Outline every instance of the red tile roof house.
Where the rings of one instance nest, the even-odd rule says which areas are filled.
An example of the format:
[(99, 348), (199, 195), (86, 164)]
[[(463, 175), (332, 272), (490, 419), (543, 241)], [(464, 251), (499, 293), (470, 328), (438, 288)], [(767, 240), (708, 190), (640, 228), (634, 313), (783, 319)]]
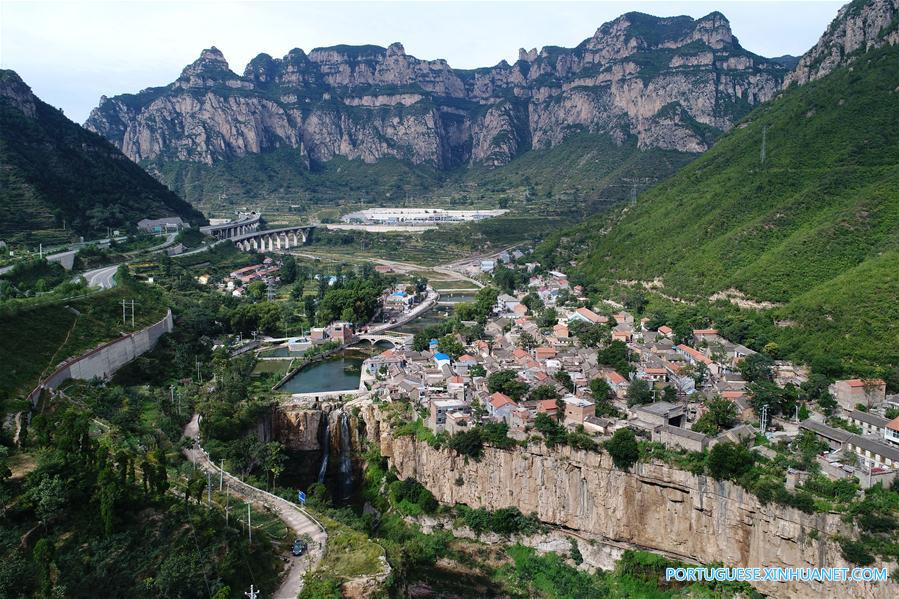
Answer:
[(693, 364), (702, 363), (706, 365), (711, 373), (717, 377), (720, 373), (720, 368), (717, 363), (716, 363), (696, 349), (683, 344), (676, 346), (676, 351), (685, 357), (689, 363)]
[(488, 399), (486, 407), (488, 414), (498, 420), (506, 420), (510, 413), (516, 406), (515, 402), (508, 396), (500, 392), (494, 392)]
[(667, 325), (663, 325), (658, 328), (658, 333), (663, 336), (668, 337), (670, 338), (673, 334), (673, 330), (669, 327)]
[(553, 348), (549, 347), (537, 347), (534, 351), (535, 358), (539, 361), (543, 360), (552, 359), (557, 355), (557, 351)]
[(546, 414), (552, 417), (557, 417), (558, 407), (555, 399), (548, 399), (546, 400), (542, 400), (538, 402), (536, 411), (539, 415), (541, 413)]
[(629, 381), (617, 372), (613, 370), (608, 370), (604, 372), (604, 377), (606, 381), (612, 389), (613, 392), (619, 397), (624, 397), (625, 394), (629, 386)]
[(560, 323), (553, 326), (553, 334), (557, 337), (561, 339), (563, 338), (567, 339), (569, 336), (569, 330), (567, 325)]

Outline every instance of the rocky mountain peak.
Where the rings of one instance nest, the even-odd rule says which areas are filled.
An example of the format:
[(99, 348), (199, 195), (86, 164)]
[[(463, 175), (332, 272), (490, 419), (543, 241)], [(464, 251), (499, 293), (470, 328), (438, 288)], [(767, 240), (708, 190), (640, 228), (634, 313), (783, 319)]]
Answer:
[(814, 47), (801, 57), (795, 69), (785, 78), (784, 87), (794, 82), (801, 84), (822, 78), (837, 68), (851, 62), (856, 55), (875, 48), (899, 43), (899, 0), (854, 0), (841, 8), (836, 17)]
[(230, 71), (229, 64), (220, 50), (214, 46), (202, 51), (198, 59), (183, 69), (178, 81), (188, 87), (202, 87), (213, 81), (220, 81), (238, 77)]
[(36, 111), (35, 98), (30, 87), (23, 81), (15, 71), (9, 70), (0, 70), (0, 97), (9, 101), (22, 112), (29, 117), (34, 118)]
[(399, 42), (394, 42), (388, 46), (387, 51), (387, 57), (390, 58), (396, 56), (406, 56), (404, 46)]

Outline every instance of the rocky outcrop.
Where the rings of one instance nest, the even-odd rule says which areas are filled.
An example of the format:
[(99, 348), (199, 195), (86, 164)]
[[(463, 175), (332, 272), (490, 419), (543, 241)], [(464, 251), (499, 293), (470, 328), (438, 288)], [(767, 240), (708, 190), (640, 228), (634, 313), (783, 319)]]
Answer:
[[(400, 478), (413, 477), (427, 487), (442, 504), (462, 503), (491, 510), (515, 506), (525, 514), (534, 513), (544, 522), (583, 532), (612, 543), (652, 549), (700, 563), (722, 562), (731, 566), (780, 566), (801, 567), (848, 566), (832, 536), (851, 532), (836, 514), (806, 514), (798, 510), (773, 504), (763, 505), (756, 497), (736, 485), (685, 472), (660, 463), (640, 463), (629, 473), (614, 468), (609, 455), (563, 447), (550, 449), (538, 444), (506, 450), (486, 448), (483, 457), (477, 462), (445, 449), (436, 449), (411, 437), (393, 438), (377, 407), (367, 406), (362, 413), (370, 439), (374, 439)], [(880, 597), (896, 596), (896, 584), (797, 584), (760, 585), (760, 589), (776, 596), (809, 597), (829, 596)]]
[(606, 134), (618, 143), (635, 138), (640, 147), (699, 152), (757, 103), (767, 100), (779, 89), (787, 68), (744, 50), (732, 34), (727, 18), (716, 12), (697, 20), (687, 17), (661, 18), (632, 12), (600, 27), (593, 36), (574, 48), (549, 47), (520, 52), (516, 63), (472, 70), (454, 70), (443, 60), (422, 60), (408, 55), (402, 46), (337, 46), (309, 51), (295, 49), (279, 60), (262, 53), (250, 62), (242, 75), (235, 74), (217, 48), (206, 49), (171, 85), (103, 99), (84, 125), (110, 140), (135, 161), (189, 161), (208, 163), (282, 148), (295, 148), (299, 160), (324, 162), (338, 155), (371, 163), (389, 157), (446, 169), (477, 163), (498, 167), (532, 148), (547, 148), (559, 144), (572, 134), (583, 131)]
[(25, 115), (31, 118), (35, 118), (36, 114), (36, 107), (35, 98), (30, 88), (14, 71), (8, 70), (2, 70), (0, 73), (0, 98), (4, 98)]
[(837, 68), (847, 64), (860, 54), (883, 45), (899, 43), (899, 0), (854, 0), (840, 9), (837, 16), (815, 46), (802, 57), (793, 71), (785, 80), (785, 86), (795, 82), (801, 84), (822, 78)]

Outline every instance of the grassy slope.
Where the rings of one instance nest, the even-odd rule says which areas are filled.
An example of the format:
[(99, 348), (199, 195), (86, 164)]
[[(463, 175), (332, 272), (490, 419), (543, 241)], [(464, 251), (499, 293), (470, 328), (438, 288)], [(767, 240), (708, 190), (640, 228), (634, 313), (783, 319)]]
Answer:
[[(0, 361), (3, 365), (4, 375), (0, 380), (0, 400), (24, 396), (33, 389), (41, 375), (51, 372), (55, 366), (67, 358), (80, 354), (101, 343), (117, 337), (122, 333), (142, 328), (161, 319), (165, 314), (167, 304), (162, 294), (143, 284), (134, 282), (76, 300), (34, 304), (30, 302), (18, 308), (7, 306), (0, 313)], [(122, 323), (121, 299), (135, 300), (135, 328), (130, 327), (130, 309), (127, 326)], [(79, 317), (72, 310), (80, 312)]]
[[(899, 119), (897, 84), (899, 80), (899, 47), (873, 52), (859, 59), (852, 69), (843, 69), (822, 80), (784, 93), (782, 97), (754, 111), (742, 124), (680, 173), (642, 196), (638, 206), (625, 212), (605, 236), (594, 234), (604, 223), (591, 219), (569, 234), (571, 238), (589, 238), (590, 250), (581, 257), (580, 273), (599, 286), (621, 280), (662, 278), (669, 293), (698, 298), (733, 286), (755, 299), (786, 303), (782, 315), (799, 319), (800, 327), (785, 336), (788, 346), (805, 351), (837, 341), (845, 354), (885, 363), (899, 362), (896, 323), (899, 318)], [(767, 161), (759, 163), (764, 128), (767, 132)]]
[[(36, 99), (36, 117), (30, 119), (5, 98), (0, 98), (0, 237), (7, 241), (47, 241), (64, 239), (74, 232), (87, 236), (106, 232), (106, 227), (132, 228), (140, 218), (176, 215), (198, 222), (202, 217), (187, 204), (129, 160), (103, 138), (70, 121), (58, 110)], [(12, 71), (0, 71), (0, 78), (27, 89)]]

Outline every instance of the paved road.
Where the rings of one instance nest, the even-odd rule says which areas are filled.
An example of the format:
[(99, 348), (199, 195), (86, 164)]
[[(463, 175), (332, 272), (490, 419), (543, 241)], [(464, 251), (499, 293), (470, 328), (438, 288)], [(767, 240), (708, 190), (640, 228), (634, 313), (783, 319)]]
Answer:
[(114, 287), (115, 283), (114, 276), (118, 270), (118, 265), (114, 265), (85, 272), (83, 275), (87, 281), (89, 287), (95, 288), (108, 289)]
[[(272, 597), (276, 599), (296, 599), (303, 587), (303, 575), (317, 564), (323, 556), (327, 541), (327, 534), (322, 526), (297, 505), (248, 484), (225, 472), (224, 476), (228, 483), (228, 488), (243, 499), (263, 504), (274, 512), (297, 536), (308, 535), (312, 540), (306, 554), (298, 558), (289, 555), (289, 563), (286, 575), (280, 586)], [(204, 470), (211, 470), (216, 476), (220, 470), (218, 466), (211, 462), (208, 456), (199, 444), (199, 416), (195, 414), (184, 430), (184, 436), (197, 440), (193, 448), (183, 450), (188, 459)]]

